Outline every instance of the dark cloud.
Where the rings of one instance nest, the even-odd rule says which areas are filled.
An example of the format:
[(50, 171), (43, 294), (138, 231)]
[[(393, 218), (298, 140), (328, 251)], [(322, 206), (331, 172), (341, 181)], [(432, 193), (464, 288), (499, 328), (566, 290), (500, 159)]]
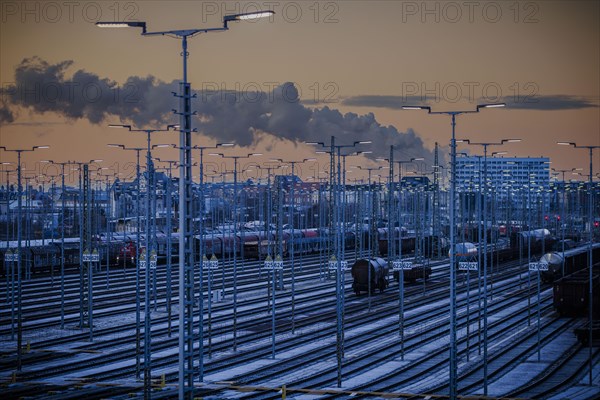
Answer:
[[(528, 96), (524, 95), (518, 98), (511, 96), (500, 99), (494, 99), (494, 102), (502, 101), (506, 103), (508, 108), (515, 109), (521, 109), (547, 111), (562, 110), (569, 110), (589, 108), (596, 108), (600, 106), (598, 98), (591, 97), (564, 95), (532, 95)], [(393, 109), (400, 109), (404, 106), (409, 105), (430, 105), (432, 104), (420, 96), (398, 96), (360, 95), (346, 98), (342, 101), (342, 105), (364, 107), (371, 107)], [(479, 99), (478, 103), (489, 103), (491, 99)], [(464, 98), (465, 102), (469, 99)]]
[(18, 107), (40, 113), (53, 112), (61, 115), (70, 120), (86, 119), (95, 124), (103, 123), (108, 116), (143, 124), (163, 122), (166, 113), (173, 107), (165, 107), (172, 102), (171, 90), (177, 90), (177, 85), (159, 82), (151, 76), (145, 78), (131, 77), (122, 85), (108, 79), (82, 70), (75, 71), (70, 78), (66, 76), (66, 72), (73, 64), (72, 60), (51, 64), (37, 57), (22, 60), (15, 70), (15, 82), (4, 85), (0, 92), (3, 104), (7, 106), (7, 112), (0, 111), (9, 117), (0, 117), (2, 123), (13, 122)]
[(531, 95), (533, 96), (516, 99), (513, 97), (508, 97), (503, 99), (509, 108), (516, 109), (537, 110), (544, 111), (567, 110), (571, 110), (589, 108), (599, 108), (599, 98), (565, 95)]
[(0, 105), (0, 125), (6, 123), (12, 123), (14, 120), (14, 114), (4, 102), (3, 101)]
[[(361, 115), (350, 113), (343, 114), (339, 111), (326, 106), (321, 108), (308, 108), (299, 100), (297, 87), (288, 81), (269, 92), (199, 91), (191, 104), (197, 113), (192, 125), (200, 132), (221, 142), (233, 142), (242, 146), (249, 146), (258, 141), (260, 132), (297, 143), (305, 141), (328, 141), (331, 136), (336, 136), (337, 143), (344, 144), (362, 140), (371, 140), (372, 157), (388, 156), (390, 144), (403, 153), (416, 157), (424, 157), (431, 163), (432, 152), (425, 148), (422, 140), (414, 131), (400, 132), (394, 127), (381, 125), (372, 113)], [(177, 122), (177, 117), (171, 110), (179, 108), (179, 99), (171, 94), (179, 91), (179, 82), (163, 82), (153, 77), (130, 77), (123, 85), (83, 70), (77, 70), (68, 78), (67, 71), (74, 66), (72, 60), (53, 64), (35, 57), (22, 60), (15, 70), (15, 82), (4, 87), (1, 92), (4, 106), (0, 110), (0, 122), (6, 123), (14, 120), (15, 110), (24, 109), (39, 113), (54, 112), (70, 120), (83, 119), (95, 124), (126, 122), (142, 127), (153, 126)]]
[(427, 105), (427, 101), (421, 96), (401, 96), (379, 95), (360, 95), (346, 98), (342, 100), (342, 104), (347, 106), (370, 107), (394, 109), (400, 109), (404, 106), (409, 105)]

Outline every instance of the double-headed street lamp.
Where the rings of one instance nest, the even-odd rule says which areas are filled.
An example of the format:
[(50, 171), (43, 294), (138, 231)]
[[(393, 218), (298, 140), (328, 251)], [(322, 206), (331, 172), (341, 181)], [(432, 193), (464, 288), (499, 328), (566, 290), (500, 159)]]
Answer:
[[(393, 186), (394, 170), (393, 165), (394, 163), (398, 164), (399, 175), (398, 182), (398, 190), (400, 195), (400, 186), (402, 182), (402, 164), (408, 164), (413, 163), (416, 161), (422, 161), (425, 159), (422, 157), (414, 157), (407, 160), (393, 160), (393, 150), (395, 150), (392, 145), (390, 152), (390, 158), (377, 158), (377, 161), (387, 161), (389, 165), (390, 171), (390, 189), (391, 193), (389, 203), (390, 201), (390, 212), (392, 208), (391, 204), (393, 200)], [(389, 245), (394, 241), (388, 239), (388, 251), (390, 259), (395, 253), (393, 246)], [(388, 225), (392, 226), (393, 219), (394, 215), (391, 211), (390, 214)], [(400, 248), (401, 246), (401, 236), (400, 234), (399, 243)], [(401, 205), (400, 196), (399, 198), (398, 204)], [(402, 223), (398, 220), (400, 228)], [(400, 249), (400, 259), (401, 257), (401, 247)], [(389, 230), (390, 235), (391, 234), (392, 230)]]
[(574, 172), (582, 169), (580, 168), (574, 168), (568, 169), (559, 169), (551, 168), (551, 170), (558, 174), (558, 173), (562, 173), (562, 183), (563, 187), (561, 199), (561, 205), (559, 213), (559, 217), (563, 219), (560, 225), (562, 241), (562, 256), (561, 275), (564, 276), (564, 261), (565, 243), (564, 239), (565, 234), (564, 229), (566, 222), (564, 206), (565, 200), (565, 190), (566, 188), (565, 173), (570, 172)]
[(114, 183), (114, 178), (118, 175), (114, 172), (106, 174), (101, 173), (102, 170), (111, 170), (107, 167), (99, 169), (97, 173), (101, 178), (105, 178), (106, 202), (105, 209), (106, 231), (106, 290), (110, 289), (109, 288), (109, 259), (112, 234), (112, 231), (110, 227), (110, 220), (112, 212), (111, 209), (110, 195), (109, 182), (109, 177), (112, 177)]
[(9, 149), (4, 146), (0, 146), (1, 149), (7, 152), (13, 152), (17, 153), (18, 196), (17, 203), (18, 208), (17, 211), (17, 262), (17, 342), (17, 371), (20, 372), (22, 367), (22, 290), (21, 273), (22, 261), (21, 232), (22, 210), (22, 190), (21, 177), (22, 173), (21, 166), (21, 157), (23, 152), (32, 152), (38, 149), (48, 149), (50, 146), (34, 146), (29, 149)]
[(588, 308), (589, 308), (589, 336), (588, 340), (589, 346), (589, 384), (592, 385), (593, 371), (593, 356), (592, 345), (593, 331), (592, 327), (593, 317), (593, 301), (592, 297), (593, 293), (593, 275), (592, 270), (593, 262), (592, 257), (593, 227), (593, 180), (593, 151), (596, 149), (600, 149), (599, 145), (591, 146), (593, 145), (585, 146), (578, 145), (574, 142), (558, 142), (559, 145), (569, 145), (578, 148), (587, 149), (589, 153), (589, 170), (588, 193), (588, 226), (589, 232), (588, 255), (589, 281)]
[[(236, 249), (237, 241), (237, 234), (236, 233), (238, 217), (237, 206), (237, 170), (238, 160), (263, 155), (260, 153), (249, 153), (244, 156), (228, 156), (222, 153), (208, 153), (212, 156), (219, 156), (225, 159), (234, 159), (234, 186), (233, 203), (234, 207), (233, 216), (233, 224), (234, 228), (233, 237), (233, 248)], [(233, 350), (237, 351), (237, 256), (235, 250), (233, 252), (233, 326)], [(201, 343), (201, 354), (203, 347)], [(200, 361), (202, 364), (202, 355)]]
[(166, 252), (167, 256), (166, 263), (166, 303), (168, 326), (168, 336), (171, 337), (171, 327), (172, 323), (171, 319), (172, 285), (172, 270), (171, 272), (172, 264), (172, 205), (172, 167), (178, 165), (178, 162), (174, 160), (169, 160), (157, 158), (153, 159), (159, 162), (168, 163), (168, 182), (165, 193), (166, 199), (166, 227), (167, 235)]
[(91, 230), (92, 225), (91, 220), (92, 216), (91, 211), (93, 205), (89, 185), (90, 181), (89, 176), (89, 169), (92, 164), (104, 161), (100, 159), (93, 159), (86, 161), (70, 161), (71, 164), (77, 165), (79, 173), (79, 228), (80, 244), (79, 248), (80, 276), (80, 327), (83, 328), (87, 322), (89, 330), (89, 340), (93, 341), (93, 268), (91, 259), (85, 257), (87, 252), (93, 253), (92, 237)]
[[(368, 247), (368, 252), (369, 256), (368, 263), (368, 311), (371, 312), (371, 262), (377, 252), (375, 248), (376, 242), (374, 238), (377, 234), (377, 227), (375, 219), (375, 196), (371, 188), (372, 183), (371, 179), (373, 171), (379, 171), (387, 167), (380, 166), (376, 167), (364, 167), (359, 165), (355, 168), (368, 171), (368, 191), (369, 195), (368, 197), (369, 201), (365, 203), (369, 206), (369, 232), (368, 236), (369, 240)], [(389, 229), (388, 234), (389, 236)]]
[(147, 32), (145, 22), (99, 22), (95, 24), (99, 27), (108, 28), (122, 28), (129, 27), (142, 28), (142, 36), (167, 36), (180, 38), (182, 43), (182, 52), (183, 74), (179, 96), (181, 100), (180, 121), (180, 163), (179, 186), (179, 229), (181, 236), (179, 244), (180, 276), (179, 294), (180, 302), (179, 325), (179, 359), (178, 363), (179, 377), (178, 395), (180, 399), (192, 399), (194, 392), (193, 380), (194, 370), (194, 351), (193, 347), (194, 331), (193, 313), (194, 297), (193, 233), (191, 216), (192, 210), (192, 176), (191, 137), (192, 129), (191, 118), (193, 114), (191, 107), (191, 88), (187, 76), (187, 59), (189, 55), (187, 47), (188, 39), (202, 33), (221, 32), (229, 29), (228, 24), (232, 22), (273, 16), (274, 11), (258, 11), (254, 12), (223, 16), (223, 27), (213, 28), (198, 28)]
[(505, 107), (505, 103), (490, 103), (477, 105), (475, 110), (459, 111), (432, 111), (430, 106), (403, 106), (402, 109), (407, 110), (425, 110), (430, 114), (443, 114), (451, 116), (451, 125), (452, 129), (450, 146), (451, 148), (451, 168), (450, 199), (449, 203), (450, 211), (450, 302), (450, 357), (449, 376), (450, 398), (455, 399), (457, 395), (457, 364), (456, 321), (456, 281), (455, 276), (456, 272), (455, 267), (456, 260), (455, 231), (455, 200), (456, 178), (456, 138), (455, 134), (456, 128), (456, 116), (463, 114), (468, 114), (477, 113), (483, 108), (490, 108)]
[[(65, 177), (65, 166), (69, 165), (73, 165), (76, 163), (72, 161), (62, 162), (56, 162), (52, 160), (42, 160), (41, 163), (48, 163), (61, 166), (61, 210), (62, 208), (61, 217), (61, 329), (65, 328), (64, 327), (64, 259), (64, 244), (65, 232), (64, 234), (65, 226), (65, 200), (66, 196)], [(92, 160), (89, 162), (97, 162), (100, 160)]]
[[(479, 188), (480, 192), (483, 193), (482, 213), (483, 217), (483, 221), (479, 221), (479, 232), (481, 232), (481, 225), (483, 222), (483, 259), (484, 263), (483, 267), (484, 305), (483, 309), (484, 313), (483, 317), (484, 327), (484, 337), (483, 341), (484, 355), (484, 394), (487, 395), (488, 389), (488, 374), (487, 355), (488, 351), (487, 334), (488, 331), (487, 326), (487, 260), (488, 259), (487, 252), (487, 188), (487, 150), (489, 146), (499, 146), (508, 143), (520, 142), (522, 139), (501, 139), (500, 142), (471, 142), (470, 139), (462, 139), (460, 140), (456, 140), (455, 143), (464, 143), (475, 146), (482, 146), (484, 150), (484, 155), (483, 164), (484, 169), (483, 174), (483, 182)], [(504, 153), (496, 152), (491, 155), (506, 154)], [(481, 252), (481, 247), (479, 251)]]
[(177, 125), (169, 125), (164, 129), (138, 129), (134, 128), (130, 125), (114, 124), (110, 124), (109, 127), (114, 128), (126, 129), (131, 132), (138, 132), (146, 134), (146, 176), (145, 227), (146, 250), (145, 255), (144, 286), (144, 310), (145, 314), (144, 325), (144, 389), (145, 397), (149, 397), (149, 393), (151, 386), (151, 319), (150, 296), (150, 274), (152, 269), (154, 252), (151, 230), (151, 217), (152, 204), (151, 199), (153, 195), (155, 181), (151, 151), (151, 134), (159, 132), (170, 132), (180, 127)]
[[(205, 266), (204, 263), (205, 256), (204, 251), (204, 244), (205, 242), (203, 238), (204, 232), (204, 209), (205, 205), (204, 190), (204, 161), (203, 163), (204, 150), (209, 149), (216, 149), (222, 147), (230, 147), (234, 145), (233, 143), (218, 143), (214, 146), (193, 146), (190, 148), (200, 150), (199, 171), (199, 225), (200, 245), (198, 258), (199, 260), (199, 281), (200, 286), (199, 305), (199, 323), (200, 327), (199, 332), (199, 345), (201, 349), (199, 375), (199, 380), (203, 382), (204, 372), (204, 366), (203, 359), (204, 353), (203, 349), (204, 333), (204, 306), (203, 285), (204, 279), (203, 275)], [(212, 264), (210, 264), (209, 271), (209, 281), (211, 278), (211, 272)], [(209, 308), (211, 307), (212, 300), (209, 296)], [(209, 295), (211, 295), (209, 290)]]
[[(14, 292), (15, 288), (14, 275), (15, 268), (14, 267), (14, 260), (11, 264), (10, 273), (5, 259), (6, 287), (6, 304), (11, 303), (11, 340), (14, 340), (14, 317), (15, 305)], [(6, 197), (6, 242), (8, 243), (11, 237), (10, 232), (10, 221), (11, 223), (10, 208), (11, 203), (10, 196), (11, 192), (9, 189), (10, 183), (9, 178), (9, 174), (18, 171), (15, 169), (4, 169), (0, 172), (6, 173), (5, 199)], [(8, 162), (0, 162), (0, 165), (11, 165), (14, 163)], [(8, 245), (7, 250), (8, 252)]]
[[(335, 136), (331, 136), (329, 153), (330, 155), (330, 189), (331, 193), (330, 198), (330, 223), (331, 231), (335, 231), (335, 251), (338, 262), (341, 261), (341, 247), (342, 249), (340, 230), (339, 226), (341, 221), (339, 210), (339, 199), (337, 199), (338, 192), (341, 185), (342, 176), (341, 167), (341, 148), (353, 148), (360, 144), (369, 144), (373, 142), (369, 141), (355, 141), (351, 144), (337, 145), (335, 143)], [(324, 148), (328, 146), (323, 142), (307, 142), (305, 144), (319, 146)], [(336, 148), (338, 157), (337, 170), (337, 178), (336, 175), (336, 169), (335, 162)], [(338, 191), (334, 189), (338, 187)]]
[[(294, 231), (294, 221), (295, 201), (294, 196), (295, 178), (295, 165), (310, 161), (315, 161), (315, 158), (304, 158), (303, 160), (291, 161), (286, 161), (280, 158), (275, 159), (270, 159), (270, 161), (291, 164), (291, 181), (289, 195), (289, 202), (290, 206), (289, 213), (289, 222), (291, 234), (290, 235), (290, 249), (289, 249), (292, 279), (291, 284), (292, 293), (291, 304), (291, 319), (292, 327), (291, 326), (292, 335), (295, 331), (295, 273), (294, 250), (294, 240), (295, 236)], [(281, 273), (283, 280), (283, 270)], [(274, 323), (273, 328), (274, 330)]]
[[(330, 237), (335, 236), (335, 245), (331, 247), (331, 241), (329, 247), (334, 249), (335, 256), (332, 255), (332, 260), (329, 264), (334, 266), (336, 271), (336, 318), (337, 324), (336, 339), (337, 379), (337, 386), (341, 388), (342, 378), (342, 358), (344, 350), (343, 327), (343, 295), (344, 291), (342, 287), (342, 260), (342, 250), (341, 219), (340, 215), (338, 193), (341, 186), (341, 148), (351, 148), (361, 144), (370, 144), (372, 141), (354, 141), (353, 144), (345, 145), (335, 145), (335, 136), (331, 136), (330, 147), (330, 207), (329, 211), (330, 215), (329, 219), (331, 228), (329, 232)], [(325, 142), (306, 142), (306, 144), (326, 147)], [(335, 153), (336, 148), (338, 157), (337, 174), (336, 180)]]
[(136, 152), (136, 242), (135, 275), (136, 289), (135, 293), (136, 303), (136, 377), (139, 377), (140, 369), (140, 364), (141, 334), (140, 327), (141, 323), (140, 318), (140, 287), (139, 283), (140, 267), (139, 263), (140, 255), (140, 247), (141, 241), (140, 232), (141, 228), (140, 213), (140, 153), (146, 149), (142, 147), (127, 147), (122, 144), (107, 144), (108, 147), (119, 148), (123, 150)]
[(393, 160), (393, 145), (390, 151), (390, 158), (378, 158), (377, 161), (387, 161), (390, 165), (389, 205), (388, 232), (388, 254), (389, 264), (393, 263), (392, 259), (395, 255), (394, 242), (394, 236), (395, 228), (393, 221), (396, 214), (393, 211), (393, 204), (394, 200), (393, 195), (394, 189), (393, 178), (393, 163), (397, 163), (399, 172), (398, 187), (398, 225), (399, 229), (398, 234), (398, 265), (398, 280), (399, 284), (398, 288), (399, 300), (399, 330), (401, 350), (401, 359), (404, 360), (404, 273), (402, 261), (402, 224), (401, 220), (402, 198), (401, 184), (402, 178), (402, 165), (424, 160), (424, 157), (415, 157), (408, 160)]

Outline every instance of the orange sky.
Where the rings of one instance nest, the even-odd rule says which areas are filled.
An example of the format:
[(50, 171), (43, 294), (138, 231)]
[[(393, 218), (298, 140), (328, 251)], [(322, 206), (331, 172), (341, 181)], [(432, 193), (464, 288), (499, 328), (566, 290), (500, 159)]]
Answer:
[[(434, 110), (473, 109), (482, 97), (500, 95), (510, 104), (507, 109), (482, 111), (479, 115), (460, 116), (456, 135), (478, 141), (498, 141), (503, 138), (520, 137), (524, 142), (504, 146), (511, 156), (550, 156), (553, 168), (589, 167), (585, 152), (555, 145), (556, 141), (565, 140), (600, 146), (600, 6), (598, 1), (511, 1), (473, 2), (470, 9), (464, 2), (358, 1), (293, 1), (266, 2), (201, 1), (74, 2), (69, 7), (60, 2), (1, 2), (0, 31), (0, 76), (4, 89), (14, 81), (15, 68), (25, 58), (37, 56), (51, 64), (72, 59), (69, 75), (81, 69), (122, 84), (131, 76), (153, 76), (166, 83), (181, 77), (180, 41), (164, 37), (141, 37), (136, 29), (98, 29), (93, 23), (99, 20), (128, 19), (148, 22), (148, 30), (157, 30), (220, 26), (221, 15), (254, 10), (256, 4), (277, 12), (271, 20), (234, 23), (229, 32), (197, 36), (190, 40), (189, 79), (195, 89), (216, 86), (231, 90), (258, 88), (266, 91), (276, 83), (294, 82), (303, 99), (345, 112), (372, 113), (381, 125), (394, 125), (401, 133), (412, 127), (430, 149), (436, 141), (447, 147), (450, 134), (449, 118), (385, 107), (382, 96), (427, 96)], [(106, 143), (123, 143), (130, 146), (144, 146), (144, 137), (108, 129), (106, 124), (120, 121), (115, 117), (94, 125), (84, 119), (72, 121), (56, 113), (38, 113), (31, 109), (15, 108), (16, 121), (0, 125), (0, 145), (15, 149), (41, 144), (53, 146), (50, 150), (26, 155), (26, 161), (104, 158), (108, 165), (125, 165), (134, 155), (105, 147)], [(267, 153), (262, 160), (272, 157), (294, 159), (310, 156), (315, 149), (285, 141), (267, 133), (260, 136), (256, 145), (238, 152), (260, 151)], [(177, 134), (163, 134), (154, 143), (176, 142)], [(194, 144), (209, 145), (215, 140), (196, 134)], [(584, 101), (584, 107), (559, 102), (566, 97)], [(161, 150), (160, 157), (176, 158), (176, 150)], [(12, 161), (15, 157), (0, 151), (1, 161)], [(594, 159), (596, 174), (600, 169), (600, 153)], [(419, 157), (399, 150), (399, 158)], [(558, 101), (555, 110), (545, 109), (552, 100)], [(330, 133), (323, 131), (323, 139), (327, 141)], [(371, 96), (367, 101), (357, 96)], [(366, 162), (357, 158), (353, 163)]]

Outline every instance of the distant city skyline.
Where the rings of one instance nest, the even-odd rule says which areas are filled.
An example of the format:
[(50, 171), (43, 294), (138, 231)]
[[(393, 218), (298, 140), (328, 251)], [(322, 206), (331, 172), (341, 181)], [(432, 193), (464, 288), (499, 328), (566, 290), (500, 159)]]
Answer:
[[(70, 2), (6, 1), (1, 4), (0, 27), (0, 147), (25, 148), (35, 145), (50, 145), (51, 149), (25, 154), (24, 164), (40, 169), (39, 160), (50, 159), (57, 161), (103, 159), (103, 167), (131, 171), (134, 153), (111, 149), (105, 144), (118, 143), (136, 147), (145, 147), (144, 136), (107, 128), (113, 122), (153, 128), (177, 121), (171, 110), (179, 107), (173, 95), (181, 75), (180, 41), (164, 37), (142, 37), (140, 29), (100, 29), (94, 22), (110, 20), (146, 21), (148, 31), (222, 26), (222, 15), (252, 11), (257, 7), (276, 11), (271, 19), (230, 23), (228, 33), (203, 34), (189, 40), (189, 79), (198, 96), (193, 105), (199, 116), (192, 122), (199, 132), (193, 136), (194, 145), (207, 146), (228, 140), (242, 146), (224, 150), (229, 154), (264, 153), (253, 162), (264, 163), (274, 157), (292, 161), (314, 156), (315, 148), (302, 143), (308, 140), (328, 141), (332, 134), (340, 144), (365, 139), (374, 143), (356, 149), (373, 153), (348, 160), (348, 164), (376, 165), (375, 157), (388, 156), (390, 144), (395, 144), (397, 158), (426, 157), (416, 168), (431, 170), (434, 144), (438, 141), (442, 155), (449, 153), (450, 122), (447, 116), (431, 116), (424, 111), (400, 111), (402, 105), (429, 105), (434, 110), (473, 110), (478, 103), (505, 101), (508, 107), (457, 117), (457, 137), (489, 142), (518, 136), (523, 142), (501, 148), (516, 157), (548, 157), (557, 169), (580, 167), (587, 173), (588, 163), (579, 150), (555, 145), (557, 141), (574, 141), (580, 144), (600, 145), (600, 3), (587, 1), (443, 2), (384, 1), (254, 2), (214, 1), (192, 2)], [(298, 166), (304, 179), (328, 168), (327, 156), (320, 155), (316, 164)], [(178, 143), (178, 133), (154, 134), (153, 143)], [(177, 160), (176, 149), (155, 149), (156, 157)], [(205, 156), (213, 169), (231, 168), (232, 163)], [(0, 151), (1, 162), (15, 162), (15, 155)], [(600, 153), (594, 155), (594, 173), (600, 172)], [(367, 174), (355, 170), (353, 179)], [(475, 154), (480, 149), (460, 149)]]

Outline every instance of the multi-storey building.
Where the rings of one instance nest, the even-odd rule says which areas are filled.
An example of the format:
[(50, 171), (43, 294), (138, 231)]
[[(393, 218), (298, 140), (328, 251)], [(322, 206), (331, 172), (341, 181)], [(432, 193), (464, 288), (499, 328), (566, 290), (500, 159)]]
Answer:
[[(550, 167), (549, 158), (543, 157), (488, 157), (486, 162), (483, 156), (468, 156), (457, 158), (456, 173), (456, 187), (459, 192), (468, 193), (478, 193), (487, 192), (488, 198), (493, 198), (495, 207), (510, 208), (515, 211), (522, 210), (547, 210), (549, 203), (548, 195), (550, 188)], [(487, 179), (487, 186), (483, 183)]]

